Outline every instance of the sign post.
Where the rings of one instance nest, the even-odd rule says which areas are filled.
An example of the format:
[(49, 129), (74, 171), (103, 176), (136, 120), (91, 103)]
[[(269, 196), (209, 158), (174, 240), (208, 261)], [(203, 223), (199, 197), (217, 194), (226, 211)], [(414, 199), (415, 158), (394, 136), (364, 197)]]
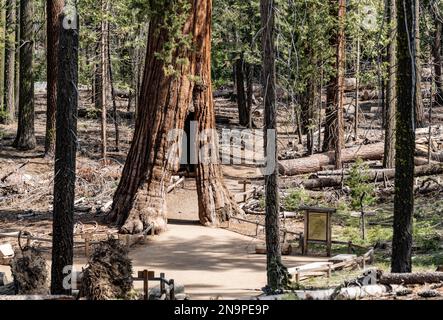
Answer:
[(309, 251), (308, 243), (318, 243), (326, 245), (327, 256), (330, 257), (331, 255), (332, 239), (332, 227), (331, 222), (332, 214), (336, 212), (336, 209), (327, 208), (309, 207), (302, 207), (299, 209), (305, 212), (304, 217), (304, 234), (303, 255), (307, 255)]

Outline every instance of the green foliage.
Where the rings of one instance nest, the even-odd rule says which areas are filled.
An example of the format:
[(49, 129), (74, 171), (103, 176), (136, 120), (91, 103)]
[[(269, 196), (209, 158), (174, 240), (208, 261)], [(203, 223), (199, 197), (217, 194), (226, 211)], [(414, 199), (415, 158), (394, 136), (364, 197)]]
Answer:
[(420, 249), (425, 252), (438, 250), (440, 245), (440, 236), (436, 230), (431, 224), (431, 223), (427, 221), (423, 221), (419, 222), (415, 221), (414, 224), (413, 237), (415, 242)]
[(373, 187), (368, 182), (368, 166), (361, 159), (357, 159), (356, 163), (352, 165), (349, 173), (349, 177), (346, 179), (345, 183), (351, 190), (351, 207), (354, 209), (361, 209), (361, 205), (366, 206), (372, 205), (375, 201), (375, 195)]
[(284, 208), (290, 211), (295, 211), (301, 206), (306, 205), (310, 205), (312, 200), (311, 199), (307, 191), (303, 188), (296, 188), (298, 189), (291, 190), (289, 195), (288, 196), (284, 198)]

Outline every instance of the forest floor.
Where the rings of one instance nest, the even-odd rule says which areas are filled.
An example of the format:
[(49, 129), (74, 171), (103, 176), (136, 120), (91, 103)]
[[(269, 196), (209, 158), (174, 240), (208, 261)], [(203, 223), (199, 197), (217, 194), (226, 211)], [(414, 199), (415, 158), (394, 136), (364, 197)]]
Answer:
[[(264, 240), (264, 229), (259, 227), (258, 235), (254, 224), (234, 222), (219, 229), (204, 228), (198, 225), (198, 207), (194, 179), (186, 178), (185, 183), (167, 195), (169, 228), (165, 233), (150, 239), (146, 244), (137, 244), (131, 247), (130, 252), (135, 270), (146, 269), (164, 273), (186, 287), (186, 291), (193, 299), (216, 298), (244, 298), (260, 294), (266, 280), (266, 256), (255, 254), (255, 244)], [(108, 126), (109, 163), (104, 166), (100, 158), (100, 126), (97, 113), (89, 102), (88, 93), (82, 89), (80, 103), (83, 115), (78, 122), (79, 151), (77, 161), (77, 178), (75, 207), (76, 235), (75, 262), (79, 268), (86, 264), (82, 234), (89, 230), (94, 230), (94, 240), (102, 240), (119, 231), (105, 223), (106, 213), (110, 207), (112, 196), (117, 186), (134, 128), (132, 117), (134, 113), (126, 111), (126, 101), (119, 101), (120, 128), (120, 149), (116, 150), (114, 144), (114, 128), (111, 119)], [(50, 240), (52, 228), (52, 200), (53, 160), (43, 158), (45, 118), (45, 90), (37, 90), (35, 127), (38, 145), (34, 151), (20, 152), (10, 146), (16, 134), (16, 125), (0, 125), (0, 179), (6, 178), (0, 183), (0, 232), (26, 231), (35, 236)], [(389, 244), (392, 234), (392, 195), (375, 202), (367, 210), (377, 210), (377, 216), (369, 218), (368, 235), (366, 241), (361, 239), (358, 219), (351, 217), (348, 200), (338, 190), (326, 190), (307, 193), (303, 190), (289, 190), (284, 194), (283, 205), (289, 209), (303, 202), (310, 205), (332, 206), (339, 209), (333, 221), (333, 240), (348, 241), (367, 247), (378, 246), (376, 253), (376, 267), (385, 270), (389, 267), (390, 248)], [(417, 240), (414, 253), (414, 270), (435, 271), (436, 266), (443, 264), (442, 237), (443, 198), (440, 192), (417, 197), (415, 218), (419, 226), (414, 235)], [(263, 183), (257, 166), (241, 164), (223, 165), (225, 181), (234, 195), (243, 191), (239, 180), (250, 180), (247, 190), (263, 188)], [(238, 129), (235, 103), (225, 98), (217, 98), (217, 117), (225, 121), (218, 122), (218, 128)], [(306, 287), (321, 288), (335, 286), (362, 273), (360, 269), (337, 272), (329, 279), (322, 277), (313, 278), (302, 283)], [(290, 113), (284, 113), (280, 115), (279, 143), (282, 148), (299, 145), (296, 134), (291, 129)], [(322, 248), (312, 251), (313, 257), (300, 257), (298, 248), (289, 256), (284, 256), (284, 261), (289, 268), (314, 261), (325, 261)], [(381, 132), (376, 121), (371, 118), (361, 124), (362, 140), (380, 140)], [(281, 221), (288, 230), (299, 232), (303, 230), (302, 215)], [(38, 241), (34, 244), (39, 246), (50, 264), (50, 242)], [(264, 217), (259, 215), (247, 215), (249, 220), (263, 223)], [(17, 238), (2, 239), (0, 243), (8, 241), (19, 251)], [(346, 253), (346, 247), (334, 246), (334, 254)], [(0, 265), (0, 272), (9, 268)], [(259, 115), (255, 123), (261, 123)], [(264, 204), (262, 198), (257, 201)]]

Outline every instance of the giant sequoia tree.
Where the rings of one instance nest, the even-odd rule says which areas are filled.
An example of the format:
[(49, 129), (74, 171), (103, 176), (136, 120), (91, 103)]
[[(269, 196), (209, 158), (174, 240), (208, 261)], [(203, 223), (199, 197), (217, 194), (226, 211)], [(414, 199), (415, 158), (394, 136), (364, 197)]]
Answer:
[(394, 228), (391, 265), (392, 272), (399, 273), (412, 272), (412, 220), (414, 208), (414, 160), (415, 142), (414, 117), (417, 100), (416, 95), (421, 93), (416, 91), (416, 87), (415, 64), (416, 55), (414, 55), (416, 31), (414, 27), (415, 11), (414, 4), (415, 0), (397, 0), (397, 68), (396, 144), (396, 162), (394, 216)]
[(200, 146), (210, 144), (211, 148), (212, 161), (199, 161), (197, 168), (197, 188), (199, 199), (199, 211), (200, 221), (206, 225), (216, 225), (238, 209), (223, 181), (220, 166), (212, 159), (217, 153), (214, 132), (207, 129), (215, 129), (215, 118), (210, 77), (211, 0), (182, 0), (163, 3), (151, 2), (152, 15), (148, 35), (146, 61), (140, 95), (134, 136), (118, 188), (114, 196), (114, 203), (109, 217), (110, 221), (122, 226), (121, 233), (137, 233), (142, 231), (152, 223), (158, 233), (166, 228), (166, 183), (170, 181), (171, 172), (178, 168), (179, 157), (173, 145), (180, 145), (180, 135), (174, 136), (175, 129), (182, 130), (190, 104), (194, 104), (200, 137), (196, 144)]

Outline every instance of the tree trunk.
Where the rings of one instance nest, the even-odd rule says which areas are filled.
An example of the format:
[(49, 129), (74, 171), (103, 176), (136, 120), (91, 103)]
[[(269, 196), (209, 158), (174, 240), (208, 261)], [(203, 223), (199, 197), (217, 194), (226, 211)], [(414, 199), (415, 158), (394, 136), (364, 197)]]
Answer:
[[(348, 172), (342, 172), (338, 170), (335, 175), (318, 177), (313, 179), (294, 179), (284, 186), (287, 188), (291, 188), (303, 186), (306, 189), (310, 190), (326, 188), (333, 188), (342, 186), (343, 182), (348, 178), (349, 174)], [(380, 170), (371, 170), (367, 173), (365, 181), (361, 182), (373, 183), (378, 182), (383, 182), (386, 180), (391, 180), (395, 178), (395, 169), (384, 169)], [(431, 165), (425, 165), (416, 167), (414, 176), (417, 177), (427, 176), (443, 174), (443, 165), (439, 164), (433, 164)]]
[[(59, 43), (58, 58), (59, 70), (64, 70), (58, 74), (57, 95), (55, 163), (54, 194), (52, 263), (51, 272), (51, 294), (70, 294), (71, 289), (63, 285), (63, 279), (69, 274), (64, 268), (73, 264), (74, 204), (76, 172), (77, 124), (78, 93), (77, 89), (78, 79), (78, 63), (79, 33), (76, 16), (66, 16), (63, 12), (59, 17)], [(71, 21), (69, 25), (66, 20), (62, 27), (64, 18)]]
[[(109, 216), (109, 220), (120, 225), (122, 233), (139, 233), (152, 223), (157, 233), (166, 228), (166, 184), (170, 179), (171, 171), (177, 170), (180, 158), (176, 148), (181, 144), (181, 135), (174, 135), (178, 130), (182, 131), (189, 106), (194, 96), (200, 131), (215, 126), (215, 121), (212, 100), (209, 77), (210, 24), (211, 0), (193, 0), (188, 14), (170, 3), (157, 4), (157, 13), (152, 17), (148, 34), (147, 52), (133, 141), (125, 164), (119, 186), (114, 196), (113, 208)], [(212, 164), (200, 163), (197, 170), (200, 208), (200, 219), (216, 225), (216, 217), (227, 215), (226, 210), (231, 204), (228, 194), (222, 182), (220, 168)], [(185, 14), (189, 15), (179, 31), (184, 36), (192, 35), (190, 46), (181, 46), (169, 52), (166, 45), (171, 41), (177, 41), (163, 26), (167, 17)], [(165, 59), (159, 58), (166, 53), (170, 53), (169, 68), (172, 72), (166, 72)], [(193, 81), (195, 75), (200, 81)], [(183, 63), (184, 58), (189, 63)]]
[[(421, 88), (422, 78), (421, 54), (421, 50), (420, 46), (421, 42), (420, 27), (420, 0), (415, 0), (415, 12), (414, 16), (415, 20), (415, 63), (416, 69), (415, 73), (416, 79), (416, 94), (415, 117), (415, 124), (416, 128), (420, 128), (424, 126), (424, 107)], [(411, 23), (412, 26), (412, 20)]]
[(0, 111), (4, 112), (5, 111), (3, 98), (4, 94), (4, 90), (5, 80), (4, 76), (5, 74), (5, 47), (6, 43), (5, 39), (6, 31), (5, 33), (6, 27), (6, 0), (0, 0)]
[(13, 146), (21, 150), (27, 150), (34, 149), (36, 145), (36, 141), (34, 129), (34, 89), (33, 66), (34, 36), (33, 20), (34, 16), (34, 1), (30, 0), (20, 0), (20, 33), (21, 37), (20, 42), (20, 66), (19, 111), (17, 135), (15, 140)]
[[(15, 35), (16, 13), (16, 0), (8, 0), (6, 3), (6, 22), (7, 26), (6, 33), (7, 36), (6, 41), (5, 73), (5, 81), (4, 104), (4, 108), (5, 112), (3, 121), (6, 123), (10, 123), (14, 120), (15, 116), (15, 102), (14, 98), (15, 92), (14, 93), (15, 85)], [(0, 99), (4, 99), (2, 95)]]
[(45, 155), (51, 157), (53, 156), (55, 147), (55, 123), (57, 100), (58, 62), (57, 64), (58, 54), (60, 23), (59, 17), (63, 9), (64, 4), (64, 0), (50, 0), (46, 2), (47, 20), (47, 67), (47, 101), (46, 124), (45, 147)]
[(248, 113), (248, 127), (253, 129), (254, 125), (254, 124), (251, 117), (251, 113), (253, 104), (253, 89), (254, 71), (254, 67), (251, 63), (247, 63), (246, 71), (247, 75), (246, 84), (247, 107)]
[(14, 90), (15, 98), (14, 96), (15, 101), (14, 108), (15, 115), (13, 116), (17, 117), (18, 116), (19, 106), (19, 101), (20, 93), (19, 95), (20, 81), (20, 49), (21, 37), (20, 33), (21, 23), (20, 13), (21, 11), (20, 6), (18, 1), (16, 1), (17, 6), (16, 7), (16, 26), (15, 24), (16, 39), (15, 62), (15, 79)]
[[(119, 125), (117, 107), (116, 103), (114, 86), (113, 79), (113, 74), (111, 57), (110, 46), (110, 29), (108, 25), (107, 32), (107, 62), (108, 68), (109, 82), (111, 93), (111, 97), (113, 108), (113, 113), (112, 115), (114, 124), (115, 134), (115, 144), (116, 152), (120, 151), (119, 150)], [(130, 91), (129, 94), (130, 96)]]
[(421, 285), (437, 283), (443, 282), (443, 272), (432, 272), (428, 273), (400, 273), (382, 274), (379, 280), (380, 284), (393, 285)]
[[(108, 80), (107, 74), (108, 68), (106, 67), (107, 63), (107, 56), (106, 51), (107, 47), (106, 43), (107, 33), (108, 24), (107, 17), (102, 17), (101, 26), (101, 33), (100, 35), (101, 39), (100, 43), (101, 71), (101, 111), (101, 158), (106, 165), (107, 159), (107, 78)], [(107, 14), (109, 10), (109, 4), (108, 0), (102, 0), (102, 10), (103, 14)]]
[[(310, 173), (320, 171), (327, 166), (333, 165), (336, 163), (335, 158), (335, 151), (330, 151), (325, 153), (317, 154), (307, 157), (288, 160), (281, 160), (278, 165), (280, 174), (289, 176)], [(383, 143), (375, 143), (377, 144), (364, 145), (347, 148), (342, 150), (342, 161), (343, 163), (355, 161), (358, 157), (364, 160), (381, 160), (383, 156), (384, 147)]]
[[(434, 101), (436, 107), (443, 106), (443, 98), (442, 75), (442, 63), (441, 59), (442, 51), (442, 32), (443, 24), (440, 20), (436, 12), (434, 14), (434, 20), (435, 30), (434, 39), (434, 43), (432, 47), (432, 51), (434, 66), (434, 78), (436, 89), (436, 96)], [(436, 5), (432, 10), (439, 10)]]
[(336, 50), (336, 55), (333, 67), (336, 71), (330, 80), (327, 87), (327, 101), (326, 120), (323, 147), (323, 152), (335, 150), (335, 167), (341, 168), (341, 150), (344, 145), (344, 124), (343, 117), (344, 95), (344, 83), (345, 61), (345, 38), (344, 31), (345, 23), (346, 5), (345, 0), (338, 0), (338, 6), (336, 0), (330, 0), (331, 9), (331, 13), (334, 17), (338, 17), (338, 27), (336, 32), (331, 36), (330, 43)]
[(344, 93), (345, 85), (344, 87), (345, 75), (345, 28), (346, 0), (339, 0), (339, 11), (338, 15), (339, 21), (339, 29), (337, 43), (337, 72), (338, 92), (336, 112), (337, 112), (337, 119), (334, 142), (335, 156), (335, 168), (338, 169), (342, 168), (342, 157), (341, 152), (344, 145), (344, 121), (343, 117), (344, 101)]
[(397, 10), (395, 0), (389, 0), (388, 9), (389, 15), (390, 41), (388, 47), (388, 59), (389, 63), (388, 70), (387, 104), (386, 116), (385, 145), (383, 164), (383, 168), (393, 168), (395, 165), (395, 127), (396, 121), (395, 117), (396, 111), (396, 62), (396, 40), (396, 20)]
[(398, 10), (397, 15), (397, 67), (397, 106), (396, 115), (397, 119), (396, 128), (396, 172), (395, 185), (400, 187), (395, 188), (394, 213), (394, 230), (393, 234), (391, 267), (393, 273), (407, 273), (412, 271), (412, 220), (414, 208), (414, 160), (415, 142), (414, 119), (414, 110), (416, 110), (417, 98), (418, 92), (416, 92), (417, 84), (413, 76), (416, 70), (414, 70), (415, 56), (411, 55), (410, 44), (415, 48), (416, 42), (414, 41), (416, 30), (413, 29), (415, 16), (414, 3), (417, 0), (397, 0), (397, 8), (404, 8), (404, 10)]
[(279, 210), (278, 173), (276, 164), (277, 158), (277, 132), (276, 98), (275, 89), (276, 81), (275, 58), (274, 32), (275, 6), (274, 0), (261, 0), (260, 5), (262, 36), (263, 82), (263, 91), (265, 112), (264, 137), (265, 154), (267, 161), (267, 171), (265, 174), (266, 218), (265, 218), (267, 258), (267, 285), (271, 291), (275, 291), (284, 287), (287, 279), (287, 270), (283, 265), (281, 259), (280, 227)]
[(235, 63), (235, 70), (237, 90), (237, 102), (239, 113), (239, 124), (243, 126), (248, 126), (249, 122), (249, 111), (247, 107), (247, 102), (245, 90), (244, 71), (244, 60), (242, 56), (241, 58), (237, 59)]
[[(223, 182), (223, 177), (220, 165), (218, 163), (218, 135), (216, 130), (215, 117), (211, 78), (211, 31), (212, 9), (212, 0), (200, 1), (199, 15), (196, 16), (196, 32), (198, 36), (196, 39), (195, 46), (198, 55), (196, 59), (195, 74), (198, 78), (203, 80), (201, 84), (194, 85), (193, 92), (193, 100), (196, 118), (198, 122), (198, 128), (199, 138), (197, 144), (200, 155), (197, 167), (196, 182), (198, 198), (199, 212), (199, 219), (201, 224), (208, 226), (218, 226), (220, 222), (228, 220), (231, 215), (240, 212), (238, 206)], [(249, 116), (248, 116), (246, 126), (249, 122)]]

